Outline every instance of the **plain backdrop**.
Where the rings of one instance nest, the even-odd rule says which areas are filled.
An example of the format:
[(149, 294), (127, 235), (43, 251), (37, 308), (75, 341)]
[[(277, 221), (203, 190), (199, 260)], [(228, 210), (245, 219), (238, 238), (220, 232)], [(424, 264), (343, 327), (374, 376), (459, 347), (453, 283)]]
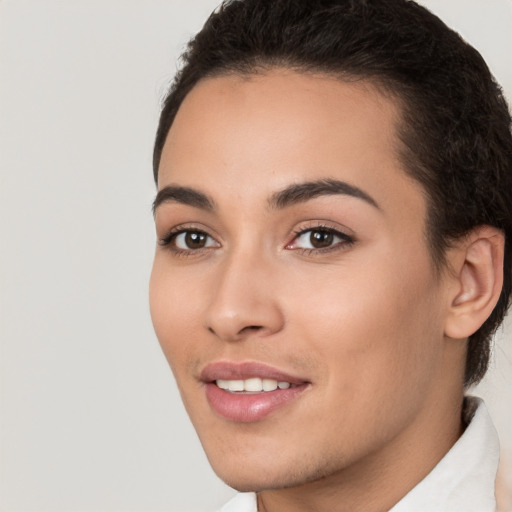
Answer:
[[(213, 475), (181, 404), (172, 377), (153, 332), (148, 309), (147, 288), (155, 240), (150, 206), (155, 193), (151, 168), (152, 144), (162, 97), (176, 69), (176, 60), (189, 37), (198, 30), (218, 0), (0, 0), (0, 509), (4, 512), (184, 512), (214, 510), (234, 493)], [(479, 49), (512, 98), (512, 0), (435, 0), (424, 2)], [(506, 330), (499, 333), (492, 370), (477, 392), (486, 398), (502, 438), (505, 464), (512, 459), (512, 342)]]

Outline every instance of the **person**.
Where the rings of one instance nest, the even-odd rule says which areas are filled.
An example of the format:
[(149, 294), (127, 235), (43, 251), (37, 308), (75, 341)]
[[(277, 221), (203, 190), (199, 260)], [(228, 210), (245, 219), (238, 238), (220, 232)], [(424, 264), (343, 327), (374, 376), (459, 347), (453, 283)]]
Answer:
[(215, 473), (239, 492), (222, 512), (352, 511), (483, 512), (495, 510), (494, 483), (499, 452), (497, 436), (482, 400), (467, 395), (467, 389), (481, 379), (488, 368), (491, 338), (507, 311), (511, 288), (512, 194), (512, 123), (502, 92), (479, 53), (434, 15), (411, 0), (225, 0), (190, 43), (163, 105), (154, 147), (154, 175), (158, 190), (154, 204), (157, 244), (150, 286), (150, 305), (155, 332), (174, 373), (184, 404)]

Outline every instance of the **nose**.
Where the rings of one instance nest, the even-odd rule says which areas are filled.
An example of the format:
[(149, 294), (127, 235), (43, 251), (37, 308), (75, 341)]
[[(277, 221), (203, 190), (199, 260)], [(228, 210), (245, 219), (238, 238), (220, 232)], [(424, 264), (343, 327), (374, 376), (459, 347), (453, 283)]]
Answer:
[(280, 307), (276, 291), (276, 271), (269, 262), (265, 262), (262, 258), (239, 255), (233, 255), (229, 260), (224, 262), (218, 272), (215, 289), (208, 307), (206, 317), (206, 326), (208, 330), (224, 341), (239, 341), (251, 336), (265, 337), (273, 334), (281, 330), (284, 324), (284, 317)]

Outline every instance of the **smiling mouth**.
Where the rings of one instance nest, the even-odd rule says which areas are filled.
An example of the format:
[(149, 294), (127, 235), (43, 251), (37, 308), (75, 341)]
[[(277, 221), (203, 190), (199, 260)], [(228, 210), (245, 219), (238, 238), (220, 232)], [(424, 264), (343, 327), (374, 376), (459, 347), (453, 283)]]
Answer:
[(218, 388), (233, 393), (258, 393), (274, 391), (278, 389), (283, 390), (295, 387), (298, 385), (285, 381), (279, 381), (272, 379), (255, 377), (253, 378), (232, 380), (222, 379), (217, 379), (215, 382)]
[(245, 423), (260, 422), (270, 415), (277, 414), (279, 410), (290, 407), (303, 393), (311, 387), (311, 382), (303, 378), (297, 377), (267, 365), (254, 362), (235, 363), (226, 361), (220, 361), (206, 366), (201, 373), (200, 378), (204, 385), (205, 396), (212, 412), (226, 420), (237, 423)]

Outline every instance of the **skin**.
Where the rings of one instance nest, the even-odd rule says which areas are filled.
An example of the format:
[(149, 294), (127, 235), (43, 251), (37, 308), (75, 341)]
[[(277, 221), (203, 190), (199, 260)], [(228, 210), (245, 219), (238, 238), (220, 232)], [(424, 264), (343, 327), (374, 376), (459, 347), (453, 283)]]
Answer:
[[(155, 331), (175, 376), (186, 408), (214, 469), (221, 478), (236, 489), (258, 491), (259, 511), (387, 511), (431, 470), (460, 436), (466, 331), (453, 321), (453, 308), (463, 302), (460, 272), (436, 272), (428, 249), (425, 232), (426, 204), (421, 186), (406, 175), (398, 156), (396, 130), (401, 115), (395, 101), (364, 82), (348, 83), (326, 77), (278, 69), (252, 77), (222, 76), (201, 81), (186, 97), (168, 134), (159, 170), (159, 191), (170, 185), (192, 188), (210, 197), (213, 209), (171, 198), (157, 206), (154, 218), (159, 241), (176, 228), (207, 233), (206, 246), (200, 249), (187, 248), (182, 237), (167, 245), (157, 245), (150, 287), (150, 304)], [(308, 381), (307, 389), (296, 399), (257, 422), (243, 423), (222, 418), (209, 407), (200, 373), (207, 364), (218, 361), (261, 362)], [(327, 194), (279, 207), (269, 204), (269, 198), (291, 185), (325, 179), (341, 180), (363, 191), (376, 203), (346, 194)], [(335, 237), (327, 250), (307, 250), (310, 232), (297, 236), (296, 231), (334, 229), (352, 238)], [(447, 259), (460, 269), (464, 266), (466, 248), (452, 250)]]

